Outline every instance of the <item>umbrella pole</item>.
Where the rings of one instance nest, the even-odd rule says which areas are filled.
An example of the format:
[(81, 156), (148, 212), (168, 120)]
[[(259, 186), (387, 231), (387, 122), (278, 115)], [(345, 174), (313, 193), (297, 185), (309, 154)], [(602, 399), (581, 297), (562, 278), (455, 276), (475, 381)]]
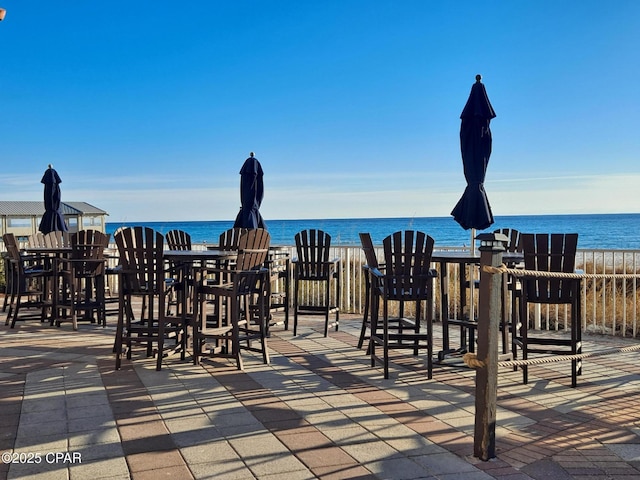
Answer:
[[(469, 263), (469, 277), (470, 300), (469, 311), (469, 320), (473, 323), (475, 316), (475, 307), (474, 303), (475, 297), (474, 287), (475, 275), (475, 268), (473, 263)], [(474, 257), (475, 253), (475, 239), (476, 229), (472, 227), (471, 231), (470, 250), (470, 256)]]

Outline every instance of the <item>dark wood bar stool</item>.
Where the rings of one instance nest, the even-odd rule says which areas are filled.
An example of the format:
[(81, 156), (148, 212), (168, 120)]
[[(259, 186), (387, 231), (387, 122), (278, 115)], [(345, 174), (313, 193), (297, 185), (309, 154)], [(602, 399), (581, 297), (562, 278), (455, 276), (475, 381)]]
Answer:
[[(133, 343), (146, 345), (147, 356), (156, 355), (156, 370), (160, 370), (166, 342), (173, 338), (180, 349), (182, 360), (185, 356), (186, 326), (181, 317), (166, 316), (165, 294), (164, 239), (162, 234), (147, 227), (133, 227), (120, 229), (114, 236), (119, 252), (120, 263), (119, 276), (119, 311), (115, 345), (116, 357), (116, 370), (120, 369), (122, 357), (126, 350), (126, 359), (131, 359)], [(142, 297), (145, 307), (138, 322), (133, 317), (132, 299)]]
[[(267, 345), (270, 289), (271, 277), (269, 268), (265, 266), (269, 250), (270, 236), (265, 229), (252, 229), (244, 232), (238, 240), (238, 253), (234, 262), (221, 262), (217, 267), (203, 266), (197, 269), (195, 275), (195, 307), (197, 319), (194, 323), (194, 363), (199, 365), (201, 357), (219, 357), (235, 359), (238, 369), (243, 370), (241, 350), (247, 350), (261, 353), (265, 364), (269, 363), (269, 355)], [(216, 308), (210, 313), (208, 308), (209, 304), (217, 305), (221, 298), (225, 298), (228, 308), (227, 315), (222, 316), (223, 312)], [(218, 280), (214, 284), (206, 280), (212, 276)], [(252, 343), (255, 339), (259, 346)]]
[[(432, 378), (433, 334), (432, 318), (433, 302), (433, 281), (437, 274), (430, 266), (434, 243), (434, 239), (422, 232), (408, 230), (396, 232), (383, 240), (385, 267), (384, 273), (373, 271), (378, 278), (378, 293), (371, 296), (375, 301), (371, 308), (372, 321), (369, 351), (372, 367), (380, 360), (383, 364), (385, 380), (389, 378), (389, 354), (391, 350), (411, 350), (415, 356), (422, 350), (427, 350), (427, 377)], [(404, 317), (404, 304), (414, 304), (416, 316), (412, 319)], [(392, 302), (398, 305), (399, 317), (393, 323), (389, 305)], [(383, 302), (382, 326), (379, 324), (378, 311), (379, 300)], [(383, 351), (382, 359), (376, 355), (376, 346), (381, 346)], [(425, 319), (422, 323), (422, 302), (425, 302)]]
[[(515, 359), (519, 347), (523, 359), (528, 359), (530, 353), (536, 353), (562, 355), (573, 355), (582, 353), (581, 330), (581, 278), (561, 278), (550, 276), (525, 276), (521, 278), (522, 289), (521, 313), (519, 322), (513, 322), (513, 354)], [(532, 271), (554, 273), (575, 273), (578, 234), (522, 234), (521, 239), (524, 257), (524, 269)], [(570, 338), (558, 338), (530, 334), (528, 307), (530, 303), (553, 305), (570, 305)], [(582, 365), (580, 360), (571, 360), (571, 387), (577, 386), (577, 376), (581, 374)], [(523, 383), (528, 383), (528, 366), (521, 366), (523, 373)]]
[[(71, 251), (67, 258), (63, 258), (59, 260), (61, 268), (60, 273), (64, 281), (63, 293), (59, 308), (70, 310), (72, 324), (75, 331), (78, 327), (78, 311), (84, 312), (86, 319), (94, 320), (92, 314), (95, 313), (98, 322), (106, 327), (105, 286), (105, 264), (104, 251), (108, 246), (109, 236), (99, 231), (90, 229), (80, 231), (71, 235)], [(65, 319), (59, 317), (55, 322), (58, 326)]]
[[(330, 259), (330, 252), (331, 236), (322, 230), (314, 229), (300, 231), (295, 236), (297, 258), (293, 260), (294, 272), (294, 319), (293, 336), (297, 335), (298, 315), (321, 315), (325, 317), (324, 336), (328, 335), (330, 313), (335, 313), (335, 329), (338, 330), (339, 320), (340, 276), (340, 258)], [(318, 302), (313, 302), (310, 293), (312, 284), (323, 284)], [(300, 302), (300, 297), (304, 287), (307, 301)], [(331, 296), (332, 286), (334, 295), (333, 302)]]
[(371, 322), (369, 317), (373, 315), (371, 310), (378, 304), (377, 300), (371, 297), (380, 293), (377, 283), (378, 277), (374, 271), (383, 271), (383, 264), (379, 263), (376, 254), (374, 246), (371, 237), (370, 233), (359, 233), (362, 247), (365, 257), (365, 264), (362, 266), (365, 285), (365, 302), (361, 330), (357, 346), (358, 349), (361, 349), (365, 340), (370, 339), (366, 335), (367, 329), (371, 330)]

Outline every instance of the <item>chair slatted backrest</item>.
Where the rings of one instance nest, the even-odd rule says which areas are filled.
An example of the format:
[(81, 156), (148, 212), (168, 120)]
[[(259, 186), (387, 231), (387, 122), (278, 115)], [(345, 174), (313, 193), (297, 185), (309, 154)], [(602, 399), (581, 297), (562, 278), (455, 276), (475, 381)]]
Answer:
[(44, 235), (45, 245), (48, 248), (66, 248), (71, 246), (71, 241), (69, 232), (53, 231)]
[(331, 240), (331, 236), (327, 233), (318, 229), (308, 229), (300, 232), (295, 235), (295, 239), (297, 255), (296, 267), (298, 270), (298, 278), (303, 280), (308, 279), (328, 279), (331, 273), (331, 267), (329, 263), (329, 259)]
[(76, 245), (89, 244), (104, 244), (108, 247), (110, 235), (102, 232), (98, 230), (90, 229), (82, 230), (77, 232), (70, 235), (70, 245), (72, 248)]
[[(553, 272), (574, 273), (575, 269), (578, 234), (528, 234), (522, 233), (521, 240), (524, 257), (524, 266), (526, 270)], [(534, 303), (546, 303), (553, 304), (572, 303), (572, 290), (575, 286), (575, 281), (570, 279), (534, 277), (527, 279), (526, 284), (527, 301)]]
[(125, 290), (132, 294), (136, 292), (161, 295), (164, 291), (164, 263), (163, 259), (164, 239), (163, 235), (148, 227), (128, 227), (120, 230), (115, 234), (114, 239), (118, 247), (120, 262), (123, 273)]
[(190, 234), (182, 230), (175, 229), (170, 231), (165, 234), (165, 238), (167, 245), (170, 250), (191, 250), (192, 248), (191, 238)]
[(219, 244), (218, 248), (225, 251), (232, 250), (238, 250), (240, 238), (243, 234), (250, 230), (246, 228), (231, 228), (221, 233), (219, 237)]
[(509, 239), (504, 246), (506, 252), (510, 252), (513, 253), (518, 252), (522, 252), (521, 238), (521, 234), (518, 230), (510, 228), (504, 228), (493, 231), (495, 233), (500, 233), (505, 235)]
[(241, 235), (238, 242), (238, 256), (236, 262), (236, 270), (241, 273), (235, 277), (236, 287), (236, 291), (241, 292), (254, 292), (262, 276), (258, 273), (265, 264), (268, 256), (270, 241), (270, 235), (265, 229), (250, 229)]
[(430, 266), (434, 243), (434, 239), (422, 232), (418, 231), (407, 230), (393, 233), (383, 240), (383, 244), (385, 263), (384, 288), (386, 298), (397, 300), (415, 300), (425, 298), (428, 293), (433, 277), (430, 273)]
[(375, 249), (371, 237), (370, 233), (359, 233), (360, 238), (363, 251), (365, 255), (366, 266), (371, 269), (378, 269), (379, 265), (376, 254)]
[(262, 267), (267, 260), (270, 243), (270, 234), (264, 229), (250, 229), (241, 235), (238, 242), (238, 256), (236, 262), (236, 269), (241, 271), (252, 270)]
[(30, 235), (29, 235), (28, 239), (28, 243), (29, 247), (33, 247), (35, 248), (42, 247), (46, 247), (45, 236), (42, 232), (37, 232)]
[[(70, 235), (71, 249), (72, 247), (70, 258), (76, 261), (74, 267), (78, 276), (94, 276), (103, 274), (105, 269), (104, 256), (104, 251), (108, 246), (110, 236), (98, 230), (89, 229), (79, 231)], [(85, 262), (77, 262), (77, 260), (85, 260)]]

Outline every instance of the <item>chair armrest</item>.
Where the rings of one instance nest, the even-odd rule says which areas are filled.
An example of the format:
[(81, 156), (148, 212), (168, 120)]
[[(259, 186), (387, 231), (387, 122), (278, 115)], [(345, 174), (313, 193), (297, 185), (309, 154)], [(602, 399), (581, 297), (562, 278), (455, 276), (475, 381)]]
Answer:
[(61, 258), (57, 260), (62, 264), (80, 264), (93, 263), (97, 264), (102, 263), (106, 263), (107, 259), (104, 258), (100, 259), (95, 258), (77, 259), (65, 258)]
[(263, 275), (265, 274), (269, 275), (271, 273), (270, 272), (269, 268), (265, 267), (261, 267), (261, 268), (253, 270), (237, 270), (232, 272), (232, 275), (242, 276), (243, 275), (254, 275), (259, 274)]
[(52, 257), (47, 255), (31, 254), (25, 254), (21, 253), (19, 258), (23, 261), (41, 261), (49, 259), (53, 258)]
[[(335, 259), (324, 262), (313, 262), (314, 265), (337, 266), (341, 263), (341, 259), (339, 258), (335, 258)], [(294, 264), (299, 265), (304, 263), (306, 262), (300, 262), (296, 259), (290, 261)]]
[(384, 275), (379, 269), (375, 268), (371, 268), (370, 271), (372, 275), (379, 279), (383, 279), (384, 277)]

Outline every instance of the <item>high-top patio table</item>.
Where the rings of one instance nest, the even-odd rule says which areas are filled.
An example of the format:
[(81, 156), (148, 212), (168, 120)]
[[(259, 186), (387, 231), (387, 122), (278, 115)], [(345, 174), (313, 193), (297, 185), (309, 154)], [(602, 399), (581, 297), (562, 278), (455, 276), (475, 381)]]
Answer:
[[(473, 333), (477, 327), (477, 322), (472, 308), (468, 319), (464, 319), (464, 312), (460, 312), (460, 318), (451, 318), (449, 312), (449, 291), (448, 264), (459, 264), (459, 286), (460, 296), (464, 299), (468, 281), (470, 290), (474, 288), (473, 282), (467, 279), (466, 272), (467, 266), (479, 265), (480, 259), (479, 252), (459, 251), (434, 251), (432, 255), (432, 261), (438, 264), (440, 283), (441, 317), (443, 332), (442, 342), (444, 346), (438, 354), (438, 360), (442, 361), (447, 355), (465, 353), (469, 347), (473, 351)], [(460, 344), (458, 348), (450, 348), (449, 325), (460, 325)], [(520, 263), (523, 259), (523, 253), (505, 252), (502, 257), (504, 263)]]
[[(204, 265), (211, 264), (220, 265), (221, 262), (227, 262), (237, 257), (237, 251), (229, 250), (208, 249), (204, 250), (166, 250), (163, 255), (165, 260), (172, 262), (176, 265), (182, 265), (182, 270), (181, 277), (183, 284), (182, 294), (180, 299), (183, 330), (186, 334), (186, 328), (189, 323), (191, 315), (188, 311), (188, 284), (193, 281), (196, 277), (194, 270)], [(198, 328), (195, 319), (191, 322), (193, 330)], [(197, 300), (192, 298), (192, 304)]]

